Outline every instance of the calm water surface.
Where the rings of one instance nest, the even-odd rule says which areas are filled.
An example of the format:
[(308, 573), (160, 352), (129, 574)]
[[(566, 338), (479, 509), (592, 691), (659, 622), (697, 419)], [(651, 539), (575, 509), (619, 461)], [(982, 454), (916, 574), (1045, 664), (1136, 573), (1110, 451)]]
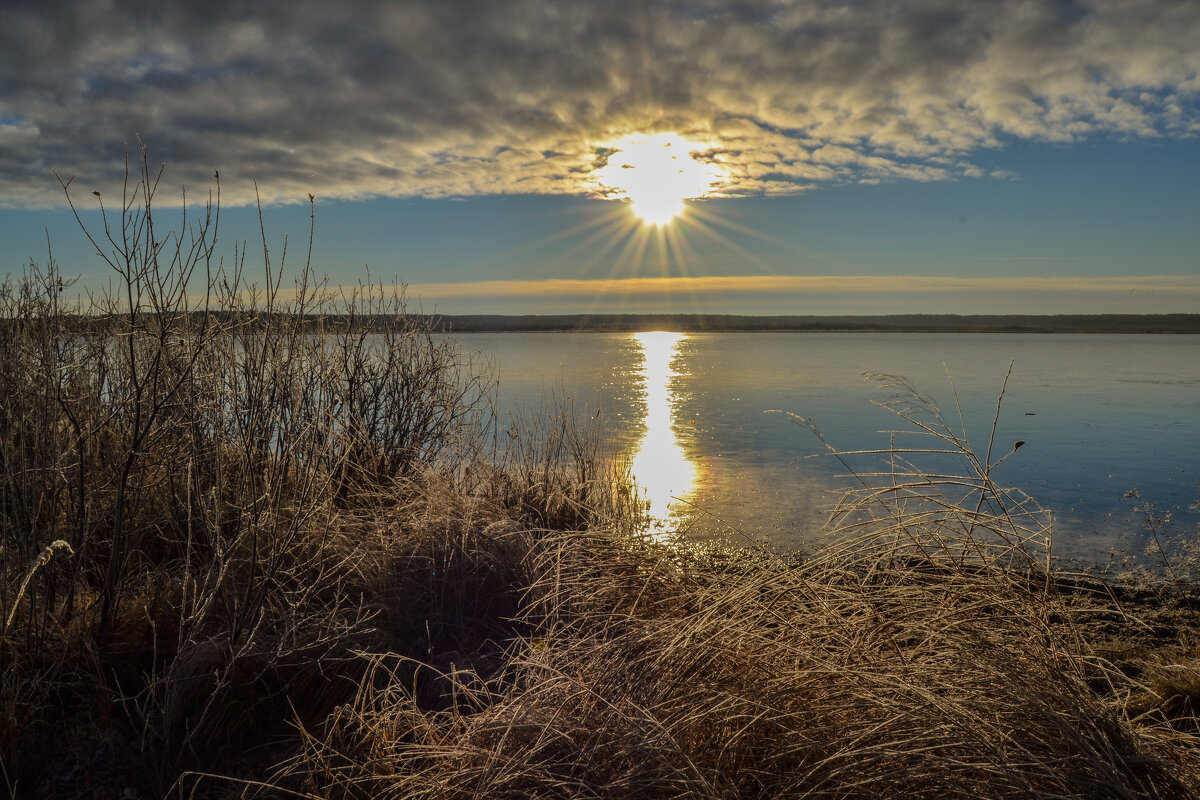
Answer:
[[(1054, 513), (1057, 551), (1074, 560), (1101, 563), (1111, 549), (1141, 550), (1131, 491), (1173, 513), (1177, 527), (1195, 531), (1199, 516), (1189, 508), (1200, 496), (1200, 336), (798, 333), (659, 334), (569, 333), (466, 334), (461, 341), (496, 360), (506, 403), (533, 404), (545, 391), (563, 392), (591, 412), (599, 411), (618, 450), (629, 458), (661, 528), (688, 536), (743, 535), (788, 548), (814, 544), (829, 507), (851, 479), (813, 433), (776, 409), (811, 419), (829, 443), (841, 450), (887, 448), (895, 430), (912, 428), (878, 405), (896, 394), (864, 373), (902, 375), (936, 403), (957, 430), (960, 407), (968, 439), (981, 454), (986, 448), (1005, 374), (1013, 363), (995, 435), (994, 461), (1022, 440), (1025, 444), (993, 473), (998, 482), (1025, 491)], [(925, 447), (908, 434), (898, 434), (900, 443)], [(872, 469), (860, 456), (855, 469)]]

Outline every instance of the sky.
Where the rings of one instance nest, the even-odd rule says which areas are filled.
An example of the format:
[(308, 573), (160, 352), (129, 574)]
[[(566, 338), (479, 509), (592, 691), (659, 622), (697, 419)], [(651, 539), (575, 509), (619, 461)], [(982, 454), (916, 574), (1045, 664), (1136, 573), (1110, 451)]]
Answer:
[(98, 225), (96, 190), (110, 209), (119, 202), (126, 153), (144, 142), (153, 166), (163, 165), (158, 208), (202, 202), (220, 179), (220, 252), (259, 237), (256, 191), (273, 253), (288, 239), (293, 271), (315, 212), (313, 267), (335, 287), (371, 280), (406, 284), (411, 306), (439, 313), (693, 312), (767, 314), (1005, 313), (1200, 313), (1200, 3), (1147, 0), (944, 2), (769, 0), (444, 0), (419, 2), (4, 0), (0, 7), (0, 274), (16, 275), (53, 255), (78, 292), (105, 286), (111, 279), (66, 206), (61, 176), (86, 225)]

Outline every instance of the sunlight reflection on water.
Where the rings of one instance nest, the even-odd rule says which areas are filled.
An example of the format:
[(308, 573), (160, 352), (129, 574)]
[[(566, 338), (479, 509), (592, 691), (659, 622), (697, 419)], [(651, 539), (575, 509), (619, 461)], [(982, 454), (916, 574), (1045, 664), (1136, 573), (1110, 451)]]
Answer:
[(635, 446), (632, 461), (633, 475), (647, 503), (652, 528), (664, 533), (673, 503), (694, 493), (698, 476), (697, 466), (686, 454), (672, 427), (673, 392), (670, 379), (678, 376), (672, 366), (680, 344), (688, 338), (686, 334), (656, 331), (633, 334), (632, 338), (640, 347), (642, 354), (642, 398), (645, 405), (644, 433)]
[[(1200, 457), (1200, 336), (1159, 334), (926, 334), (785, 332), (696, 332), (681, 336), (658, 334), (661, 342), (649, 348), (628, 332), (464, 334), (462, 339), (501, 364), (506, 401), (514, 408), (535, 408), (547, 386), (558, 386), (582, 405), (603, 410), (612, 453), (630, 460), (641, 451), (636, 475), (660, 524), (649, 530), (675, 540), (759, 539), (787, 551), (819, 546), (827, 511), (849, 484), (845, 469), (806, 428), (765, 410), (783, 409), (813, 420), (832, 444), (845, 451), (886, 448), (898, 422), (874, 404), (891, 396), (876, 383), (863, 381), (863, 372), (887, 372), (909, 378), (959, 422), (955, 407), (960, 400), (970, 441), (985, 448), (995, 416), (997, 393), (1010, 362), (1016, 358), (995, 436), (999, 447), (1028, 442), (991, 475), (1004, 486), (1018, 487), (1055, 512), (1056, 553), (1079, 564), (1107, 567), (1109, 551), (1141, 555), (1147, 539), (1127, 492), (1134, 489), (1173, 515), (1174, 530), (1193, 539), (1200, 528)], [(889, 468), (863, 455), (867, 467)]]

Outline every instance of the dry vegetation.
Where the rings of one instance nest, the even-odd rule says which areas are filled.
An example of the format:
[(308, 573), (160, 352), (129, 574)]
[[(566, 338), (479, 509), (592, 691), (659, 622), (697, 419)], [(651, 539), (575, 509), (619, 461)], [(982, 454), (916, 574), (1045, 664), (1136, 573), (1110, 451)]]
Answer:
[[(329, 297), (302, 263), (298, 285), (281, 288), (284, 266), (264, 245), (257, 288), (245, 267), (244, 247), (227, 263), (216, 258), (217, 198), (169, 231), (157, 227), (145, 154), (123, 200), (94, 240), (116, 275), (116, 292), (69, 307), (53, 260), (3, 285), (0, 349), (0, 791), (19, 797), (258, 797), (365, 798), (1200, 797), (1199, 643), (1185, 590), (1163, 584), (1136, 591), (1050, 569), (1051, 531), (1037, 506), (991, 482), (992, 454), (979, 455), (914, 387), (901, 385), (893, 408), (921, 443), (882, 451), (891, 464), (846, 496), (836, 546), (803, 558), (735, 548), (674, 549), (642, 539), (627, 480), (605, 460), (600, 438), (559, 410), (512, 424), (492, 418), (488, 371), (376, 288)], [(355, 325), (358, 314), (395, 320), (383, 333)]]

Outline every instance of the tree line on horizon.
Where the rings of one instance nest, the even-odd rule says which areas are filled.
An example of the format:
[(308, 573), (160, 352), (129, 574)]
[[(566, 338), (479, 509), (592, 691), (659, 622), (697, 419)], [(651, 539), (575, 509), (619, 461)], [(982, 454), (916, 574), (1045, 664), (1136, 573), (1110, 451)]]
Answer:
[[(409, 319), (420, 319), (430, 330), (445, 333), (498, 332), (563, 332), (578, 331), (617, 332), (668, 329), (686, 332), (805, 332), (1068, 333), (1200, 334), (1200, 314), (1105, 314), (1013, 315), (905, 314), (889, 315), (743, 315), (705, 314), (537, 314), (515, 315), (483, 314), (451, 315), (407, 313)], [(389, 315), (336, 313), (303, 315), (305, 325), (313, 330), (386, 329), (393, 321)], [(259, 325), (268, 323), (275, 312), (249, 308), (234, 313), (227, 310), (192, 311), (192, 315), (206, 315), (225, 324)], [(125, 315), (79, 315), (64, 323), (92, 332), (97, 325), (117, 324)], [(12, 332), (20, 320), (0, 317), (0, 330)]]
[(664, 328), (683, 331), (873, 331), (896, 332), (1004, 332), (1037, 333), (1200, 333), (1200, 314), (977, 315), (932, 314), (874, 315), (770, 315), (672, 314), (569, 314), (565, 315), (442, 315), (434, 317), (438, 329), (457, 332), (523, 331), (631, 331)]

